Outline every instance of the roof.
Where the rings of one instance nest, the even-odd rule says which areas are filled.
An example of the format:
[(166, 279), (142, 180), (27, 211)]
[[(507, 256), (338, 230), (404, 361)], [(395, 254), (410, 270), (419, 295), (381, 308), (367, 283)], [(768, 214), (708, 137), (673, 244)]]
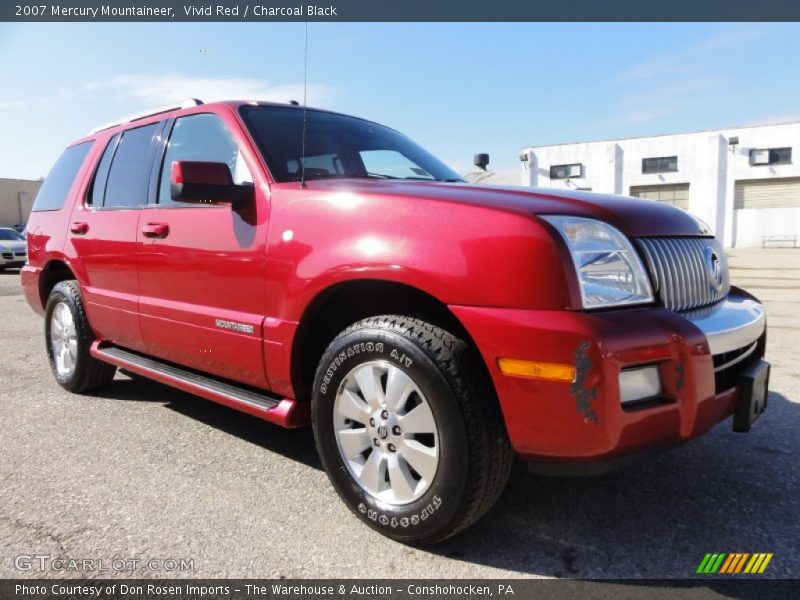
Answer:
[(800, 120), (788, 120), (775, 122), (721, 128), (697, 130), (684, 132), (675, 132), (636, 136), (617, 138), (606, 138), (591, 140), (579, 140), (549, 144), (533, 145), (524, 146), (523, 149), (543, 148), (581, 144), (611, 142), (673, 136), (698, 134), (703, 133), (724, 132), (734, 130), (791, 125), (800, 125)]

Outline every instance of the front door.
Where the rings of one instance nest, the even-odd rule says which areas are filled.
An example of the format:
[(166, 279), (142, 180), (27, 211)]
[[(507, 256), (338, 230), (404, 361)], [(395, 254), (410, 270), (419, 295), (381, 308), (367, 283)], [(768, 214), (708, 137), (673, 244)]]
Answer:
[(165, 360), (254, 386), (267, 387), (262, 344), (262, 323), (266, 312), (265, 279), (266, 237), (269, 205), (259, 186), (255, 186), (255, 198), (246, 206), (234, 210), (229, 204), (201, 205), (173, 202), (170, 196), (170, 174), (173, 161), (206, 161), (227, 163), (236, 183), (253, 182), (250, 172), (255, 172), (255, 165), (249, 165), (226, 123), (216, 114), (200, 113), (179, 118), (173, 123), (160, 165), (155, 204), (142, 212), (138, 235), (139, 244), (140, 324), (148, 353)]

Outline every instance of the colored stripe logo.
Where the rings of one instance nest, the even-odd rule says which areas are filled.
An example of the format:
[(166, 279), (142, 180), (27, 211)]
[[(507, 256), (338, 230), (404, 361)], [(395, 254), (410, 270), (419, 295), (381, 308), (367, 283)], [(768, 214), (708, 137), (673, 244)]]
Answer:
[(696, 571), (699, 574), (759, 574), (764, 572), (767, 566), (773, 557), (773, 553), (706, 553)]

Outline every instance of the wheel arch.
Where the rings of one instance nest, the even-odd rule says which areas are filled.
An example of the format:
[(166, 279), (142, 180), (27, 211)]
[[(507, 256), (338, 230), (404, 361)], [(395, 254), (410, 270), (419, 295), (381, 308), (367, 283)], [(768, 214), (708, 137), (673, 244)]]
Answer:
[(43, 307), (47, 306), (47, 300), (53, 288), (60, 282), (77, 278), (73, 270), (65, 261), (58, 259), (52, 259), (43, 268), (39, 278), (39, 296)]
[[(303, 313), (293, 339), (291, 354), (291, 376), (292, 386), (298, 399), (309, 399), (317, 365), (326, 348), (336, 335), (349, 325), (365, 318), (387, 314), (394, 314), (417, 318), (443, 328), (467, 341), (480, 356), (477, 346), (467, 330), (446, 304), (427, 292), (407, 284), (381, 279), (357, 279), (334, 284), (318, 293), (307, 306)], [(480, 357), (486, 376), (491, 383), (488, 369)]]

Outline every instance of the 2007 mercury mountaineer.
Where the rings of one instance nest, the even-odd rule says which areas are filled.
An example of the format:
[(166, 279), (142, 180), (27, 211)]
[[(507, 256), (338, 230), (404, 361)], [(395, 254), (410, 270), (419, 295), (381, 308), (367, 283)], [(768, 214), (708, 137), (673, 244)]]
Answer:
[(734, 430), (747, 431), (766, 405), (769, 365), (765, 360), (765, 311), (754, 297), (730, 284), (725, 253), (706, 225), (686, 212), (657, 202), (577, 192), (473, 186), (400, 133), (378, 124), (332, 112), (259, 102), (203, 103), (193, 100), (103, 126), (67, 148), (42, 186), (29, 221), (29, 262), (21, 272), (29, 304), (45, 317), (45, 342), (54, 377), (65, 389), (82, 394), (109, 383), (119, 367), (290, 428), (311, 423), (322, 462), (337, 492), (360, 519), (387, 536), (410, 543), (436, 543), (469, 526), (490, 508), (503, 489), (515, 454), (541, 472), (595, 472), (697, 436), (732, 414)]

